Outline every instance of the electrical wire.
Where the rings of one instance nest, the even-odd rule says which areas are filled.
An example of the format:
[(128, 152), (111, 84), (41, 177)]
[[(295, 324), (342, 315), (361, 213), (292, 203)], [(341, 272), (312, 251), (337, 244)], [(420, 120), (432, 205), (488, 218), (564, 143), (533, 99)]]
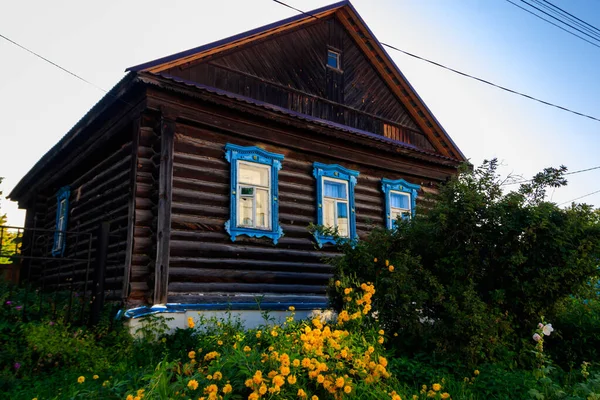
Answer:
[(37, 57), (59, 69), (84, 82), (90, 85), (103, 92), (108, 93), (108, 91), (91, 82), (87, 80), (75, 73), (44, 57), (20, 44), (1, 34), (0, 33), (0, 37), (22, 49)]
[[(600, 169), (600, 166), (595, 166), (597, 167), (593, 167), (585, 169), (569, 172), (563, 174), (563, 176), (572, 175), (584, 172), (592, 171), (593, 170)], [(502, 184), (502, 186), (512, 185), (517, 184), (532, 182), (533, 180), (534, 179), (529, 179), (527, 180), (523, 180), (515, 182), (511, 182)]]
[[(480, 78), (444, 65), (398, 48), (383, 42), (380, 42), (381, 45), (402, 53), (409, 56), (423, 61), (463, 76), (514, 94), (518, 95), (543, 104), (552, 107), (583, 117), (600, 122), (600, 118), (573, 110), (535, 97), (494, 83), (490, 81)], [(320, 18), (287, 4), (280, 0), (272, 0), (275, 2), (286, 7), (316, 19)]]
[(595, 40), (599, 40), (598, 38), (587, 33), (578, 28), (571, 25), (571, 24), (567, 23), (560, 19), (533, 5), (525, 0), (520, 0), (521, 2), (526, 4), (535, 9), (567, 26)]
[(559, 204), (557, 205), (560, 206), (569, 203), (571, 203), (577, 200), (590, 196), (595, 194), (600, 193), (600, 190), (599, 190), (592, 192), (579, 197), (573, 199)]
[(580, 25), (581, 27), (582, 25), (587, 26), (592, 29), (590, 30), (596, 31), (600, 34), (600, 29), (595, 26), (588, 23), (588, 22), (584, 21), (581, 19), (561, 8), (551, 2), (546, 0), (542, 0), (543, 2), (548, 4), (549, 5), (553, 8), (558, 10), (565, 15), (569, 16), (576, 20), (582, 23)]
[(509, 3), (521, 9), (526, 12), (531, 14), (544, 21), (580, 39), (596, 47), (600, 48), (600, 45), (597, 44), (592, 42), (587, 39), (572, 32), (551, 21), (546, 19), (531, 11), (515, 3), (510, 0), (505, 0)]
[(574, 24), (590, 33), (599, 37), (600, 31), (595, 27), (591, 25), (587, 26), (583, 23), (579, 22), (577, 18), (571, 14), (559, 8), (557, 9), (555, 5), (551, 3), (540, 0), (531, 0), (535, 3), (543, 7), (552, 13), (560, 17), (566, 19), (570, 23)]

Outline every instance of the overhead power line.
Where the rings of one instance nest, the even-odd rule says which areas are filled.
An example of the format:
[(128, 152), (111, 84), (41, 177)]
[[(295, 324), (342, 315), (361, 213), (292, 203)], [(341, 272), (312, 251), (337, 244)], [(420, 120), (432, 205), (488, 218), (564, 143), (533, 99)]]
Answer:
[(575, 201), (583, 198), (588, 197), (595, 194), (600, 193), (600, 190), (598, 190), (593, 192), (592, 192), (579, 197), (573, 199), (559, 204), (557, 205), (560, 206), (566, 204), (571, 203)]
[(517, 4), (510, 0), (505, 0), (509, 3), (521, 9), (526, 12), (531, 14), (540, 19), (576, 37), (596, 47), (600, 48), (600, 45), (597, 44), (583, 37), (576, 34), (576, 33), (572, 32), (549, 20), (544, 18), (541, 16)]
[(80, 80), (108, 94), (108, 91), (89, 81), (75, 73), (46, 58), (35, 52), (20, 44), (1, 34), (0, 33), (0, 37), (22, 49), (37, 57), (59, 69)]
[[(584, 172), (592, 171), (593, 170), (600, 169), (600, 166), (597, 166), (589, 168), (575, 171), (564, 173), (563, 176), (572, 175)], [(534, 181), (532, 180), (534, 179), (530, 179), (526, 180), (524, 180), (513, 182), (505, 183), (501, 186), (503, 186), (526, 183)]]
[[(600, 122), (600, 118), (580, 112), (558, 105), (512, 89), (496, 84), (492, 82), (469, 74), (428, 59), (403, 50), (399, 48), (383, 42), (380, 42), (381, 45), (402, 53), (409, 56), (426, 62), (436, 66), (477, 81), (497, 88), (535, 101), (576, 115)], [(320, 19), (318, 17), (294, 7), (280, 0), (272, 0), (275, 2), (286, 7), (316, 19)]]
[(591, 35), (588, 33), (574, 26), (555, 16), (554, 16), (547, 12), (526, 1), (527, 0), (521, 0), (521, 2), (526, 4), (551, 18), (556, 20), (572, 29), (573, 29), (593, 39), (594, 40), (598, 41), (600, 40), (597, 36)]
[(537, 4), (543, 7), (561, 18), (565, 19), (570, 23), (574, 24), (592, 34), (597, 36), (600, 34), (600, 30), (594, 26), (586, 22), (567, 12), (561, 8), (548, 1), (544, 0), (532, 0)]
[(598, 32), (599, 33), (600, 33), (600, 29), (586, 22), (572, 14), (557, 6), (549, 1), (545, 0), (541, 0), (545, 3), (556, 9), (580, 22), (584, 25), (587, 26), (593, 30)]

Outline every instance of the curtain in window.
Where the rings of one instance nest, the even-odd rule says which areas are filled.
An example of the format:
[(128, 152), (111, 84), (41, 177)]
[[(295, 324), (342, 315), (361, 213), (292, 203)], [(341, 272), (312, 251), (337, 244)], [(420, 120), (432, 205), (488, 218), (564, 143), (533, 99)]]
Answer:
[(409, 200), (409, 196), (399, 194), (395, 193), (391, 193), (390, 196), (390, 206), (394, 208), (410, 209)]
[(344, 183), (335, 182), (326, 180), (324, 183), (324, 197), (328, 197), (344, 199), (347, 199), (346, 186)]

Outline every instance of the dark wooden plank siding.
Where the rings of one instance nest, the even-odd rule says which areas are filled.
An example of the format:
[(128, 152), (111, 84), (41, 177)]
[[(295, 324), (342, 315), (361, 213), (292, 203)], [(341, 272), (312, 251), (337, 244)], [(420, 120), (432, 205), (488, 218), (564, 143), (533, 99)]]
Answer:
[[(303, 113), (383, 135), (383, 123), (373, 116), (409, 129), (411, 134), (419, 137), (413, 141), (409, 135), (404, 138), (406, 142), (433, 151), (433, 146), (422, 133), (404, 106), (389, 88), (339, 21), (335, 17), (308, 25), (303, 28), (243, 47), (203, 61), (182, 67), (174, 67), (162, 73), (216, 87)], [(326, 67), (327, 48), (334, 48), (341, 51), (341, 72)]]

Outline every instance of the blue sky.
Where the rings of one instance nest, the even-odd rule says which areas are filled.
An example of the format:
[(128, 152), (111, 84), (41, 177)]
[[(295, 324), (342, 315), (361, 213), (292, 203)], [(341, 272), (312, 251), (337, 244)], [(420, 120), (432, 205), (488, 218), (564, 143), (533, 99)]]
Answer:
[[(600, 117), (600, 50), (528, 14), (503, 0), (354, 0), (353, 4), (379, 40), (454, 68), (587, 114)], [(126, 67), (190, 48), (291, 16), (294, 12), (269, 0), (173, 1), (167, 3), (155, 0), (104, 1), (92, 4), (74, 0), (59, 0), (55, 2), (37, 1), (9, 2), (0, 16), (0, 33), (41, 54), (103, 88), (110, 89), (123, 75)], [(600, 123), (545, 106), (462, 77), (396, 52), (388, 51), (396, 63), (466, 156), (476, 165), (486, 158), (498, 157), (503, 163), (502, 172), (520, 174), (527, 178), (545, 167), (563, 164), (573, 171), (600, 165)], [(2, 121), (0, 132), (0, 175), (6, 178), (2, 186), (5, 195), (47, 150), (53, 145), (102, 97), (103, 93), (0, 39), (0, 114)], [(554, 202), (561, 203), (600, 189), (600, 169), (568, 177), (570, 185), (549, 194)], [(552, 0), (559, 6), (600, 28), (600, 0)], [(8, 213), (10, 225), (22, 225), (24, 213), (3, 198), (0, 211)], [(285, 0), (292, 5), (308, 11), (331, 2), (312, 0)], [(600, 204), (600, 193), (581, 200), (593, 204)]]

